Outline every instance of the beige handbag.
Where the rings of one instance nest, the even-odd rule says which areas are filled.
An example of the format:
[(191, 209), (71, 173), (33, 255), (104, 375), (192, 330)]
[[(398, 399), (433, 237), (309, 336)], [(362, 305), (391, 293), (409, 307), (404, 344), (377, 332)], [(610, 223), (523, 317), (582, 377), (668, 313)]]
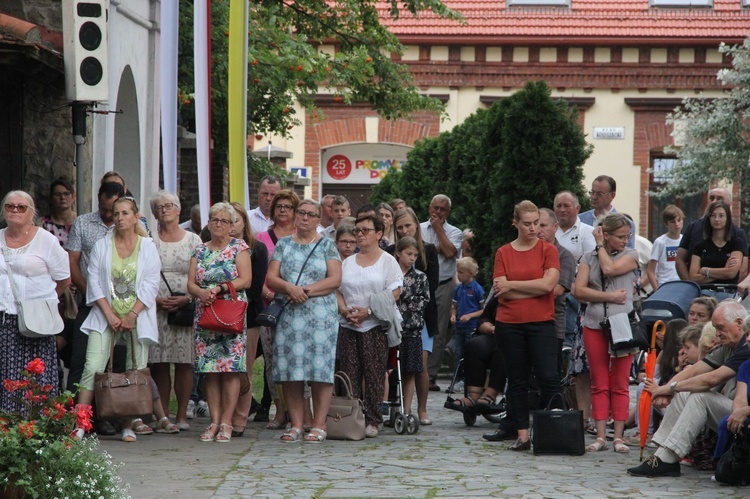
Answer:
[[(327, 438), (334, 440), (363, 440), (365, 437), (365, 421), (363, 404), (361, 400), (357, 399), (352, 396), (352, 386), (349, 378), (346, 373), (340, 371), (335, 374), (334, 389), (334, 394), (328, 411), (326, 420), (327, 430)], [(341, 395), (336, 395), (336, 388), (337, 384), (341, 387), (345, 393)]]

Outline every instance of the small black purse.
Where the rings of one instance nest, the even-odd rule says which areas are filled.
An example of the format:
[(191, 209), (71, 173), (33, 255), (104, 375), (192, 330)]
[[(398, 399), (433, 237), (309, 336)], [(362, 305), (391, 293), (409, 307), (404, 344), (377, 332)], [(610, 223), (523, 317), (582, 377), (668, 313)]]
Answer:
[[(562, 395), (557, 392), (550, 400), (545, 409), (533, 411), (533, 420), (531, 436), (534, 454), (554, 454), (581, 455), (585, 454), (583, 419), (583, 411), (569, 409)], [(551, 409), (552, 402), (556, 397), (560, 398), (563, 409)]]
[[(188, 304), (176, 311), (169, 311), (167, 317), (167, 323), (174, 326), (183, 327), (193, 326), (195, 315), (195, 302), (191, 300)], [(177, 297), (178, 296), (185, 296), (187, 293), (173, 292), (162, 271), (161, 273), (162, 279), (163, 279), (171, 296)]]

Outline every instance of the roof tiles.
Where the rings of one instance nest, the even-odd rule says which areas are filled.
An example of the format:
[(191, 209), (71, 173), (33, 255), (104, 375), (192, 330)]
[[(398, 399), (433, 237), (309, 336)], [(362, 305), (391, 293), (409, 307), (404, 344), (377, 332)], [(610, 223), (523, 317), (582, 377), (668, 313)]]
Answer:
[(451, 9), (461, 12), (465, 19), (465, 24), (440, 18), (431, 12), (423, 12), (417, 19), (407, 14), (396, 20), (388, 18), (385, 3), (380, 3), (382, 22), (396, 35), (402, 37), (420, 36), (463, 37), (489, 36), (496, 37), (562, 37), (566, 36), (578, 38), (595, 37), (624, 38), (675, 38), (740, 39), (750, 35), (750, 9), (742, 9), (740, 0), (714, 0), (714, 8), (649, 8), (649, 0), (571, 0), (571, 7), (507, 7), (505, 0), (487, 1), (443, 0)]

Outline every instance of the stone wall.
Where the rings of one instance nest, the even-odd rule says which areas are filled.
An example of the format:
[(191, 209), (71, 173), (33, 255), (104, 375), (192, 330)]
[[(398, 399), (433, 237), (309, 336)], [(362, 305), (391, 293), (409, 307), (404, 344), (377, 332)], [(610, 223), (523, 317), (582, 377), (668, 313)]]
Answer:
[(0, 0), (0, 11), (10, 15), (47, 28), (54, 31), (62, 32), (62, 18), (60, 0)]

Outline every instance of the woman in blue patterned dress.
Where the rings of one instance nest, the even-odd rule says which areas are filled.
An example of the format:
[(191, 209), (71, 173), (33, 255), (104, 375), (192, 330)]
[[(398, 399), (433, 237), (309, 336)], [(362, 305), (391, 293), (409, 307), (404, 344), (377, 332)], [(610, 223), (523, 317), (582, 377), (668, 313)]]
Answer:
[(338, 312), (335, 292), (341, 281), (341, 262), (334, 241), (317, 233), (320, 206), (316, 201), (305, 199), (298, 205), (295, 215), (296, 233), (278, 240), (268, 270), (268, 285), (290, 300), (282, 314), (274, 334), (274, 354), (273, 376), (274, 382), (281, 382), (291, 421), (291, 428), (280, 437), (283, 442), (298, 442), (302, 434), (304, 411), (304, 382), (308, 381), (311, 385), (314, 418), (311, 431), (304, 437), (305, 442), (320, 443), (326, 439), (326, 416), (330, 405), (333, 387), (336, 346), (338, 334)]
[(212, 238), (197, 248), (191, 259), (187, 288), (190, 295), (197, 298), (195, 327), (196, 331), (196, 356), (195, 373), (205, 373), (205, 391), (209, 408), (211, 423), (200, 436), (201, 441), (207, 442), (214, 441), (222, 443), (230, 442), (232, 429), (231, 420), (240, 392), (240, 373), (246, 373), (246, 334), (230, 335), (203, 329), (197, 325), (205, 307), (216, 300), (229, 298), (227, 282), (231, 282), (237, 291), (238, 300), (247, 301), (244, 289), (248, 288), (252, 280), (251, 260), (245, 240), (229, 237), (230, 228), (237, 218), (236, 210), (228, 203), (220, 202), (210, 207), (208, 228)]

